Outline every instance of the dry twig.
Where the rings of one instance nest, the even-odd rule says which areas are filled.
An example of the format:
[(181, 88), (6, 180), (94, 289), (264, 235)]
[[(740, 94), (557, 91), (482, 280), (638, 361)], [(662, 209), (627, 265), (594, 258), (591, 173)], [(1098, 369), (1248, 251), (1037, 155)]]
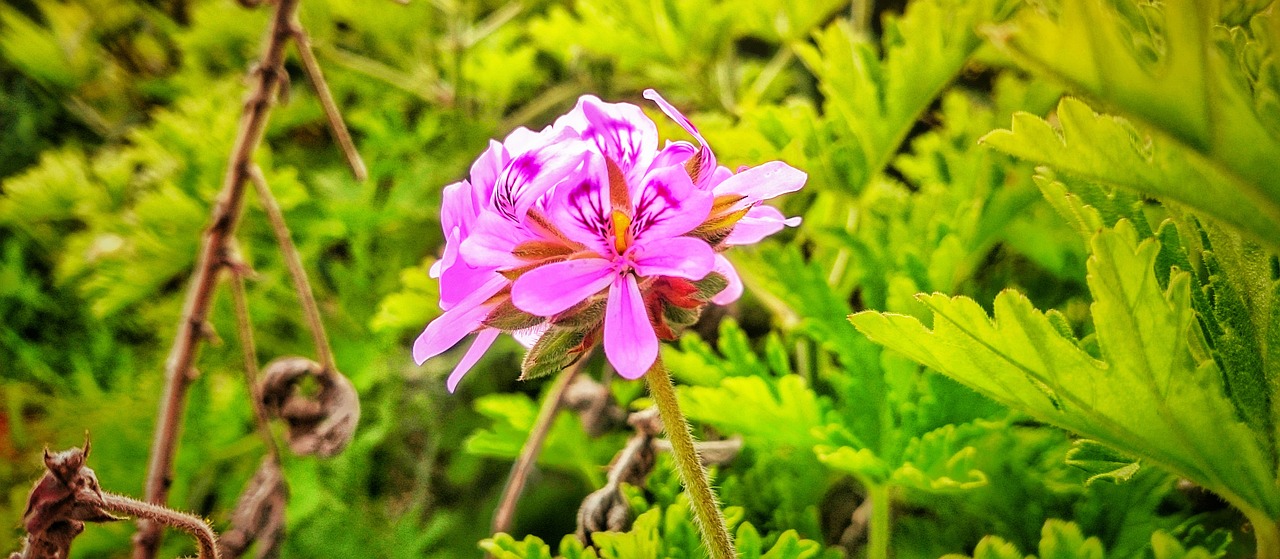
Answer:
[(566, 391), (581, 369), (590, 358), (590, 354), (583, 354), (578, 361), (563, 371), (555, 381), (544, 400), (529, 436), (526, 441), (517, 460), (513, 465), (504, 488), (502, 497), (494, 515), (491, 527), (491, 533), (504, 533), (509, 531), (515, 514), (518, 501), (544, 441), (562, 404)]
[[(303, 62), (325, 110), (328, 121), (357, 178), (364, 179), (364, 166), (338, 113), (296, 14), (299, 0), (276, 0), (262, 57), (250, 76), (253, 83), (246, 100), (220, 195), (214, 208), (210, 225), (205, 233), (173, 345), (166, 363), (166, 375), (145, 487), (146, 501), (158, 504), (165, 504), (172, 481), (173, 461), (188, 388), (195, 375), (193, 365), (199, 344), (209, 330), (206, 321), (220, 269), (233, 264), (231, 243), (242, 212), (245, 180), (256, 175), (261, 183), (261, 173), (252, 162), (252, 154), (261, 143), (271, 107), (289, 84), (283, 66), (285, 47), (290, 39), (297, 41)], [(305, 275), (296, 274), (291, 261), (291, 270), (317, 344), (317, 351), (326, 370), (337, 375)], [(151, 521), (143, 521), (135, 538), (134, 559), (154, 559), (160, 541), (160, 527)], [(284, 223), (281, 219), (272, 221), (288, 261), (292, 245), (287, 234), (279, 235)], [(246, 367), (256, 365), (256, 356), (246, 351)], [(252, 339), (241, 325), (242, 343), (252, 345)], [(240, 0), (246, 6), (252, 7), (261, 3), (256, 0)]]

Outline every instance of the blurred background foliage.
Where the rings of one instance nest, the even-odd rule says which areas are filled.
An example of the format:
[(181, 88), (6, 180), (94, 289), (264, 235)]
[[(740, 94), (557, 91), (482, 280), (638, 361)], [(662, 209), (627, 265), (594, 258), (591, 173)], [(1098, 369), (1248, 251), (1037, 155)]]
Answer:
[[(1066, 462), (1074, 437), (983, 398), (961, 385), (871, 343), (845, 319), (849, 313), (874, 308), (930, 319), (916, 292), (964, 294), (987, 306), (999, 291), (1014, 286), (1076, 333), (1090, 334), (1085, 244), (1042, 194), (1034, 167), (977, 142), (1021, 111), (1051, 118), (1064, 84), (1028, 72), (978, 31), (1025, 11), (1060, 14), (1054, 0), (784, 1), (410, 1), (304, 0), (300, 15), (370, 172), (367, 183), (352, 180), (295, 57), (285, 64), (294, 85), (276, 109), (258, 157), (278, 197), (312, 278), (338, 362), (362, 395), (363, 420), (351, 447), (333, 460), (285, 457), (290, 492), (285, 557), (475, 557), (484, 549), (502, 557), (585, 556), (570, 535), (581, 499), (599, 486), (628, 433), (621, 427), (593, 439), (568, 411), (556, 423), (509, 537), (485, 538), (504, 478), (534, 419), (546, 382), (517, 383), (521, 347), (507, 339), (450, 396), (443, 381), (459, 354), (414, 367), (408, 344), (437, 312), (435, 284), (425, 273), (442, 244), (437, 209), (442, 186), (460, 178), (487, 141), (520, 126), (543, 127), (585, 93), (645, 105), (668, 138), (683, 134), (639, 98), (651, 86), (691, 115), (729, 168), (780, 158), (810, 174), (808, 186), (780, 203), (787, 214), (805, 216), (803, 227), (733, 256), (748, 286), (744, 300), (709, 316), (663, 355), (683, 386), (681, 401), (703, 438), (741, 435), (743, 454), (713, 472), (745, 556), (808, 557), (870, 554), (854, 512), (869, 494), (894, 500), (893, 553), (899, 558), (1059, 549), (1058, 557), (1133, 556), (1200, 545), (1205, 557), (1249, 547), (1238, 512), (1152, 467), (1117, 485)], [(257, 55), (270, 10), (246, 10), (228, 0), (14, 0), (0, 6), (0, 490), (0, 550), (17, 549), (24, 503), (44, 445), (63, 449), (93, 433), (93, 465), (106, 488), (140, 496), (163, 369), (200, 238), (228, 159), (250, 65)], [(222, 290), (210, 320), (226, 341), (203, 348), (182, 435), (172, 505), (208, 516), (220, 529), (264, 451), (253, 431), (229, 296)], [(308, 352), (309, 339), (264, 214), (251, 195), (238, 239), (257, 276), (249, 285), (250, 309), (263, 359)], [(665, 457), (644, 487), (626, 489), (636, 519), (633, 531), (595, 540), (603, 557), (699, 557), (702, 553)], [(1149, 3), (1122, 1), (1116, 17), (1140, 52), (1160, 57), (1163, 19)], [(91, 526), (73, 548), (79, 557), (125, 557), (132, 524)], [(642, 385), (613, 377), (597, 363), (589, 367), (625, 409), (644, 407)], [(1269, 2), (1228, 2), (1220, 12), (1223, 24), (1246, 23)], [(1164, 216), (1160, 204), (1131, 197), (1126, 209)], [(190, 552), (187, 541), (169, 536), (167, 554)], [(1096, 204), (1111, 191), (1086, 183)]]

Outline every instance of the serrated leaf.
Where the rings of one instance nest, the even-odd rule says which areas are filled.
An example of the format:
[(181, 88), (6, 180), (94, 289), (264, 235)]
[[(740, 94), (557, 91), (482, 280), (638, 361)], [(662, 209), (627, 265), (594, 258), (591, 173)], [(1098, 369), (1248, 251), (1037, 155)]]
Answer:
[[(1060, 102), (1056, 112), (1059, 128), (1036, 116), (1025, 113), (1015, 113), (1010, 130), (996, 130), (983, 137), (982, 142), (1002, 152), (1049, 167), (1063, 174), (1181, 202), (1250, 233), (1256, 238), (1274, 244), (1280, 237), (1280, 195), (1273, 209), (1262, 203), (1236, 180), (1218, 172), (1210, 165), (1189, 155), (1187, 150), (1161, 137), (1151, 137), (1136, 130), (1124, 119), (1094, 113), (1090, 107), (1078, 99), (1067, 97)], [(1086, 218), (1072, 220), (1079, 227), (1090, 225)]]
[(1128, 481), (1140, 468), (1139, 462), (1095, 441), (1087, 439), (1079, 439), (1074, 442), (1066, 457), (1066, 464), (1082, 469), (1088, 476), (1084, 482), (1088, 485), (1098, 481), (1104, 481), (1117, 484)]
[(1280, 510), (1280, 498), (1271, 480), (1272, 462), (1222, 392), (1220, 372), (1212, 361), (1195, 361), (1187, 344), (1192, 319), (1188, 275), (1174, 272), (1167, 290), (1161, 290), (1152, 269), (1160, 244), (1151, 238), (1140, 243), (1132, 226), (1123, 220), (1114, 229), (1101, 231), (1093, 238), (1088, 280), (1093, 299), (1093, 317), (1102, 357), (1099, 361), (1059, 334), (1046, 317), (1017, 292), (1005, 291), (994, 300), (994, 320), (973, 301), (962, 297), (921, 296), (934, 312), (934, 330), (929, 330), (913, 318), (874, 312), (858, 313), (851, 320), (872, 339), (941, 372), (994, 399), (1056, 425), (1151, 460), (1218, 493), (1247, 513), (1276, 515)]
[(1094, 537), (1085, 538), (1077, 524), (1051, 519), (1045, 523), (1042, 532), (1042, 537), (1039, 546), (1039, 559), (1104, 559), (1105, 553), (1101, 541)]
[[(694, 421), (711, 424), (726, 433), (741, 434), (748, 444), (772, 447), (784, 446), (807, 449), (817, 442), (812, 432), (816, 428), (824, 424), (822, 417), (826, 407), (800, 376), (788, 376), (779, 378), (773, 387), (764, 377), (727, 377), (716, 387), (686, 387), (679, 391), (680, 406), (687, 416)], [(745, 409), (752, 413), (741, 413)]]
[[(1176, 151), (1205, 176), (1186, 175), (1183, 181), (1209, 182), (1213, 192), (1232, 199), (1249, 199), (1249, 205), (1231, 205), (1203, 196), (1177, 182), (1167, 183), (1158, 191), (1185, 202), (1254, 233), (1261, 240), (1274, 243), (1274, 224), (1280, 221), (1280, 180), (1274, 172), (1273, 162), (1280, 158), (1280, 131), (1264, 123), (1253, 107), (1277, 94), (1262, 83), (1253, 92), (1241, 68), (1233, 68), (1229, 51), (1216, 42), (1212, 28), (1216, 21), (1211, 2), (1176, 0), (1150, 5), (1150, 16), (1128, 19), (1101, 0), (1065, 2), (1056, 19), (1039, 10), (1025, 10), (1007, 25), (990, 29), (988, 33), (999, 46), (1032, 71), (1054, 77), (1118, 113), (1139, 120), (1170, 142), (1156, 142), (1154, 146), (1165, 151), (1175, 143), (1184, 148)], [(1263, 37), (1278, 24), (1268, 17), (1260, 30)], [(1108, 139), (1102, 149), (1118, 149), (1126, 146)], [(1259, 215), (1272, 220), (1270, 226), (1257, 220)], [(1229, 215), (1232, 207), (1243, 215)]]

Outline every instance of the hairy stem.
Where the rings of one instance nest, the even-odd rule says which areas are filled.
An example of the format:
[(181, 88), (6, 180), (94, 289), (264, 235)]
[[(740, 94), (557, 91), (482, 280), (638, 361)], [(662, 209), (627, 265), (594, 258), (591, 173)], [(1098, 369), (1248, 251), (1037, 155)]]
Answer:
[[(212, 221), (205, 234), (173, 345), (166, 362), (165, 385), (160, 404), (145, 486), (145, 500), (150, 503), (165, 504), (172, 481), (173, 459), (184, 409), (187, 390), (193, 377), (193, 364), (199, 343), (206, 334), (206, 316), (211, 304), (219, 270), (227, 263), (228, 241), (233, 235), (241, 213), (245, 180), (253, 152), (261, 142), (271, 107), (285, 77), (283, 69), (284, 50), (291, 33), (291, 27), (298, 0), (278, 0), (262, 57), (253, 75), (254, 83), (246, 101), (221, 192), (213, 210)], [(134, 559), (153, 559), (160, 543), (160, 526), (150, 521), (141, 521), (134, 539)]]
[(522, 448), (520, 455), (513, 465), (504, 488), (502, 497), (493, 517), (491, 532), (495, 534), (510, 532), (519, 499), (529, 475), (563, 401), (565, 393), (590, 355), (584, 355), (577, 362), (566, 369), (555, 380), (542, 404), (532, 429)]
[(205, 520), (160, 506), (117, 494), (103, 492), (104, 509), (146, 520), (157, 526), (166, 525), (183, 531), (195, 538), (198, 544), (200, 559), (220, 559), (216, 535)]
[(312, 335), (319, 363), (328, 371), (336, 371), (334, 360), (322, 319), (299, 252), (291, 239), (291, 235), (281, 210), (269, 187), (261, 170), (255, 165), (250, 165), (249, 176), (255, 188), (261, 204), (266, 212), (284, 259), (288, 272), (291, 277), (309, 329)]
[(716, 498), (710, 487), (705, 470), (695, 445), (689, 425), (679, 408), (673, 382), (659, 356), (645, 376), (651, 394), (657, 405), (679, 474), (689, 498), (700, 533), (712, 559), (732, 559), (736, 556), (730, 536)]
[(887, 559), (889, 555), (891, 532), (891, 510), (890, 491), (887, 485), (880, 484), (869, 486), (867, 498), (871, 507), (870, 530), (868, 541), (868, 559)]

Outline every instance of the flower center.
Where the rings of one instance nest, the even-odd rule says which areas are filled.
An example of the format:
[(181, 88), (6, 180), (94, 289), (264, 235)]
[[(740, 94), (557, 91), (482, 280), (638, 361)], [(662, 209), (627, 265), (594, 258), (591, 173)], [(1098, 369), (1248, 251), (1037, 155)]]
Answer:
[(611, 222), (613, 229), (613, 245), (616, 252), (620, 255), (624, 254), (631, 243), (630, 234), (631, 217), (624, 212), (619, 210), (613, 210), (611, 214)]

